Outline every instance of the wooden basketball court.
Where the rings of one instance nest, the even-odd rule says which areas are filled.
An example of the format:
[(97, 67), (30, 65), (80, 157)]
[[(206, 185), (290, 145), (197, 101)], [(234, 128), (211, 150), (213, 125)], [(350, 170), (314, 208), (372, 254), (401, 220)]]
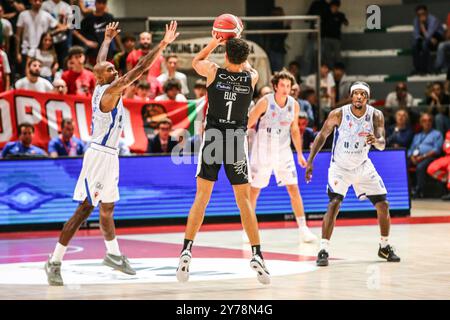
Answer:
[[(121, 274), (101, 265), (105, 249), (101, 234), (95, 230), (81, 230), (71, 244), (63, 262), (62, 273), (65, 283), (65, 287), (48, 287), (43, 267), (45, 261), (57, 241), (58, 232), (10, 233), (0, 234), (0, 299), (160, 299), (167, 300), (190, 299), (434, 299), (450, 299), (450, 256), (448, 246), (450, 239), (450, 204), (438, 201), (413, 202), (413, 215), (407, 218), (394, 218), (390, 238), (403, 262), (397, 263), (387, 263), (377, 257), (379, 232), (375, 219), (351, 220), (339, 220), (333, 236), (330, 251), (330, 266), (323, 268), (315, 267), (315, 259), (319, 244), (305, 244), (299, 242), (294, 222), (274, 222), (260, 223), (262, 238), (262, 247), (267, 266), (272, 275), (272, 283), (267, 286), (260, 285), (249, 266), (249, 244), (243, 243), (241, 227), (237, 224), (205, 225), (194, 243), (190, 282), (183, 284), (176, 282), (175, 272), (183, 238), (183, 226), (119, 229), (118, 236), (122, 252), (128, 256), (132, 264), (137, 270), (137, 275), (132, 277)], [(320, 235), (320, 221), (310, 221), (314, 234)]]

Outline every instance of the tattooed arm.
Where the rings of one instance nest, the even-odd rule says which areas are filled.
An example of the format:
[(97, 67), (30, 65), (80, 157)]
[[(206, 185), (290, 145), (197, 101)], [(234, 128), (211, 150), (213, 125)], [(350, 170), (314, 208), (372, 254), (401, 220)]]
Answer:
[(112, 41), (120, 32), (122, 30), (118, 29), (119, 22), (110, 22), (106, 27), (105, 33), (104, 40), (98, 53), (97, 59), (97, 63), (104, 61), (106, 61), (108, 53), (109, 48)]
[(316, 137), (311, 148), (310, 154), (308, 158), (305, 176), (305, 179), (308, 184), (311, 181), (312, 177), (313, 166), (313, 162), (317, 154), (322, 148), (326, 141), (328, 137), (333, 131), (335, 127), (340, 125), (342, 118), (342, 107), (331, 111), (329, 115), (322, 128)]
[(376, 149), (381, 150), (381, 151), (385, 149), (386, 142), (385, 139), (385, 133), (384, 118), (383, 113), (379, 110), (375, 109), (373, 118), (374, 134), (371, 134), (367, 135), (366, 140), (367, 143), (373, 145)]

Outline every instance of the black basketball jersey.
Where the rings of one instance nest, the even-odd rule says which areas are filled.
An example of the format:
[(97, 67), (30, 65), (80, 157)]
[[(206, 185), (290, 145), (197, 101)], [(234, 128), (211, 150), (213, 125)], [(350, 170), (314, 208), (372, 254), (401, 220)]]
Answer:
[(247, 129), (248, 116), (248, 112), (253, 95), (253, 91), (251, 74), (247, 71), (241, 72), (230, 72), (222, 68), (218, 68), (215, 79), (207, 88), (209, 108), (208, 106), (206, 128), (229, 129)]

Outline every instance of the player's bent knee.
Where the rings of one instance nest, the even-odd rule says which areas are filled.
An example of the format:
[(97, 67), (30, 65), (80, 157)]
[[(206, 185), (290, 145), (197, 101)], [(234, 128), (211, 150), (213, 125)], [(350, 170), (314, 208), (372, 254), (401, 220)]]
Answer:
[(388, 207), (388, 202), (386, 198), (386, 194), (382, 194), (384, 195), (371, 195), (366, 197), (371, 201), (371, 203), (375, 206), (381, 206), (384, 207), (385, 205), (387, 209)]

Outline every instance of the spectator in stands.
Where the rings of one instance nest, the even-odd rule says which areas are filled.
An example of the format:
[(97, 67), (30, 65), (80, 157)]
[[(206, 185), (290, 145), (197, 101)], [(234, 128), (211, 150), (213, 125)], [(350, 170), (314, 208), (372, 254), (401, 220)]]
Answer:
[(387, 139), (386, 141), (387, 147), (396, 148), (404, 148), (408, 149), (413, 139), (414, 133), (409, 123), (409, 117), (408, 112), (404, 109), (398, 109), (395, 115), (395, 124), (389, 126), (386, 133)]
[(308, 121), (307, 125), (312, 128), (314, 124), (314, 112), (313, 108), (310, 103), (306, 100), (302, 99), (300, 99), (300, 95), (301, 89), (300, 85), (296, 83), (292, 86), (290, 95), (299, 103), (300, 107), (300, 111), (304, 112), (307, 116)]
[[(277, 34), (271, 34), (267, 35), (268, 46), (267, 51), (271, 66), (272, 72), (280, 71), (284, 68), (285, 64), (285, 56), (287, 52), (285, 45), (286, 38), (288, 37), (288, 33), (281, 33)], [(277, 30), (291, 29), (290, 21), (275, 21), (269, 24), (268, 28)], [(286, 16), (282, 7), (274, 7), (271, 11), (270, 16)]]
[(69, 49), (68, 56), (68, 70), (62, 73), (62, 78), (68, 85), (68, 94), (72, 94), (88, 96), (92, 95), (96, 85), (96, 80), (94, 74), (90, 71), (85, 68), (86, 57), (84, 48), (79, 46), (75, 46)]
[(15, 84), (15, 89), (21, 89), (40, 92), (52, 92), (53, 88), (52, 84), (47, 80), (41, 77), (40, 78), (40, 74), (42, 63), (38, 60), (34, 58), (30, 58), (27, 64), (27, 68), (26, 77), (18, 80)]
[(416, 180), (413, 189), (413, 198), (422, 198), (425, 184), (426, 171), (428, 166), (440, 153), (443, 140), (442, 134), (433, 128), (433, 116), (427, 113), (423, 113), (420, 119), (420, 124), (422, 128), (422, 131), (414, 136), (413, 141), (407, 153), (408, 158), (410, 162), (410, 166), (415, 167), (415, 174)]
[(62, 79), (57, 79), (53, 81), (53, 88), (54, 86), (53, 92), (58, 94), (65, 95), (67, 94), (68, 90), (68, 88), (66, 82)]
[(55, 158), (61, 156), (78, 156), (84, 154), (84, 144), (81, 140), (74, 136), (74, 125), (72, 119), (63, 119), (61, 123), (61, 134), (57, 137), (50, 140), (48, 146), (48, 150), (50, 157)]
[(311, 88), (307, 87), (303, 90), (301, 90), (299, 98), (306, 101), (312, 106), (314, 118), (314, 126), (318, 127), (318, 119), (317, 96), (315, 90)]
[(273, 89), (271, 87), (267, 86), (264, 86), (260, 88), (258, 92), (257, 99), (258, 100), (265, 96), (266, 95), (273, 92)]
[(316, 136), (316, 134), (313, 130), (312, 128), (308, 127), (309, 119), (308, 115), (304, 112), (303, 111), (299, 112), (298, 120), (299, 130), (300, 128), (300, 133), (302, 136), (303, 146), (303, 150), (309, 150)]
[(432, 85), (426, 100), (426, 103), (429, 105), (428, 112), (434, 115), (435, 119), (435, 127), (443, 136), (450, 128), (450, 120), (448, 115), (449, 113), (450, 96), (446, 94), (444, 90), (444, 86), (442, 82), (434, 82)]
[(0, 50), (0, 93), (11, 89), (11, 69), (8, 58), (7, 53), (1, 49)]
[(117, 53), (114, 57), (114, 64), (117, 71), (118, 69), (119, 75), (123, 75), (124, 74), (128, 71), (126, 63), (128, 55), (133, 51), (136, 43), (136, 40), (134, 36), (130, 34), (124, 34), (126, 35), (122, 36), (122, 41), (124, 48), (125, 51)]
[(157, 79), (161, 84), (163, 84), (169, 79), (175, 79), (179, 80), (182, 86), (181, 94), (185, 95), (189, 94), (189, 90), (187, 84), (187, 78), (185, 74), (177, 71), (178, 56), (172, 54), (168, 56), (166, 58), (166, 65), (167, 71), (158, 76)]
[(199, 79), (195, 81), (194, 90), (195, 95), (196, 99), (199, 99), (207, 95), (207, 91), (206, 82), (204, 79)]
[(348, 80), (347, 76), (345, 72), (345, 65), (340, 62), (336, 62), (333, 68), (333, 76), (335, 83), (335, 101), (336, 107), (342, 106), (351, 102), (350, 93), (350, 89), (352, 82)]
[(11, 142), (7, 143), (3, 150), (2, 149), (1, 157), (4, 158), (18, 156), (47, 156), (47, 153), (39, 147), (32, 145), (32, 142), (34, 134), (34, 127), (29, 123), (23, 123), (18, 126), (19, 137), (19, 141)]
[[(104, 39), (105, 28), (108, 23), (113, 22), (114, 18), (111, 14), (107, 13), (107, 0), (95, 0), (95, 11), (86, 15), (81, 23), (81, 30), (73, 30), (73, 35), (87, 47), (86, 55), (88, 63), (94, 66), (96, 62), (98, 51)], [(123, 48), (120, 37), (115, 37), (108, 52), (107, 60), (112, 60), (115, 52), (118, 51), (124, 51)]]
[(447, 28), (444, 41), (440, 43), (439, 44), (437, 50), (436, 58), (435, 63), (435, 69), (436, 73), (445, 72), (445, 69), (450, 68), (450, 62), (446, 59), (446, 55), (449, 53), (450, 49), (450, 12), (447, 17), (447, 21), (446, 24)]
[(30, 51), (37, 49), (39, 45), (39, 42), (43, 33), (47, 32), (52, 29), (54, 34), (67, 30), (67, 25), (60, 25), (57, 20), (52, 17), (47, 11), (41, 10), (42, 4), (42, 0), (30, 0), (31, 6), (31, 10), (26, 10), (20, 13), (17, 21), (16, 38), (16, 46), (17, 64), (26, 64), (26, 57), (30, 55)]
[(8, 0), (0, 0), (0, 4), (2, 5), (4, 11), (4, 15), (3, 18), (9, 20), (13, 26), (16, 26), (19, 14), (26, 9), (24, 4), (19, 0), (18, 1), (12, 0), (14, 1)]
[(397, 107), (404, 108), (414, 106), (414, 101), (413, 97), (408, 91), (407, 86), (405, 82), (400, 82), (396, 84), (395, 91), (389, 93), (386, 98), (385, 105), (387, 107)]
[[(72, 10), (68, 3), (64, 1), (60, 0), (45, 0), (42, 5), (42, 9), (46, 11), (51, 14), (53, 18), (57, 20), (61, 25), (66, 25), (71, 22), (72, 22), (73, 18)], [(69, 48), (73, 44), (69, 40), (71, 36), (70, 30), (66, 30), (61, 32), (54, 35), (53, 38), (54, 49), (56, 53), (57, 62), (61, 67), (64, 63), (64, 60), (68, 53)]]
[(288, 71), (293, 75), (295, 79), (297, 84), (301, 84), (302, 83), (300, 71), (300, 64), (296, 61), (291, 61), (288, 66)]
[(95, 0), (70, 0), (70, 4), (79, 6), (83, 16), (87, 16), (87, 15), (95, 12)]
[(446, 184), (447, 194), (442, 197), (442, 200), (450, 201), (450, 130), (446, 132), (445, 140), (442, 147), (443, 148), (444, 156), (440, 158), (435, 160), (428, 166), (427, 173), (434, 178)]
[(6, 53), (7, 51), (8, 54), (9, 50), (10, 39), (13, 34), (13, 27), (10, 21), (5, 18), (4, 17), (4, 9), (2, 5), (0, 3), (0, 31), (1, 29), (0, 36), (0, 49), (3, 49)]
[(28, 61), (31, 58), (35, 58), (42, 62), (41, 72), (40, 76), (52, 82), (56, 72), (59, 68), (58, 60), (56, 54), (54, 47), (53, 40), (51, 33), (47, 32), (42, 34), (39, 44), (38, 49), (31, 49), (27, 58)]
[(172, 129), (172, 120), (166, 118), (158, 122), (158, 134), (154, 137), (148, 141), (148, 146), (147, 153), (168, 153), (172, 151), (172, 149), (179, 143), (172, 137), (171, 137), (170, 133)]
[(164, 94), (161, 95), (155, 98), (155, 101), (167, 101), (171, 100), (172, 101), (185, 102), (187, 101), (186, 97), (182, 94), (181, 93), (181, 89), (182, 87), (180, 82), (176, 79), (170, 79), (165, 82), (163, 86)]
[(340, 12), (339, 9), (341, 4), (341, 0), (331, 0), (329, 5), (331, 12), (329, 18), (325, 20), (324, 25), (324, 29), (321, 30), (323, 36), (322, 45), (322, 61), (327, 64), (333, 66), (336, 62), (341, 61), (341, 31), (342, 25), (348, 26), (349, 23), (344, 13)]
[[(141, 57), (147, 54), (151, 50), (152, 46), (152, 34), (148, 32), (142, 32), (139, 36), (139, 48), (131, 51), (128, 56), (126, 61), (127, 65), (127, 70), (131, 70), (137, 64)], [(161, 74), (162, 66), (163, 61), (164, 63), (164, 58), (161, 56), (151, 65), (149, 72), (149, 76), (157, 77)]]
[[(335, 107), (336, 85), (332, 74), (329, 67), (326, 63), (322, 63), (320, 70), (320, 92), (321, 106), (327, 113), (331, 109)], [(307, 77), (305, 82), (308, 87), (312, 88), (316, 88), (316, 74), (312, 74)]]
[(150, 99), (154, 99), (158, 96), (162, 94), (163, 94), (163, 85), (158, 81), (156, 77), (152, 75), (148, 70), (141, 78), (141, 79), (145, 79), (149, 84), (150, 85), (149, 96)]
[(144, 80), (140, 80), (142, 81), (139, 81), (136, 87), (136, 93), (134, 97), (134, 99), (141, 100), (149, 101), (150, 100), (149, 95), (150, 90), (150, 86), (148, 82)]
[(435, 50), (440, 42), (444, 37), (444, 30), (438, 18), (428, 13), (428, 8), (424, 5), (418, 5), (416, 8), (416, 17), (414, 20), (414, 29), (413, 34), (414, 40), (412, 49), (413, 55), (414, 73), (425, 74), (431, 72), (431, 62), (430, 51)]

